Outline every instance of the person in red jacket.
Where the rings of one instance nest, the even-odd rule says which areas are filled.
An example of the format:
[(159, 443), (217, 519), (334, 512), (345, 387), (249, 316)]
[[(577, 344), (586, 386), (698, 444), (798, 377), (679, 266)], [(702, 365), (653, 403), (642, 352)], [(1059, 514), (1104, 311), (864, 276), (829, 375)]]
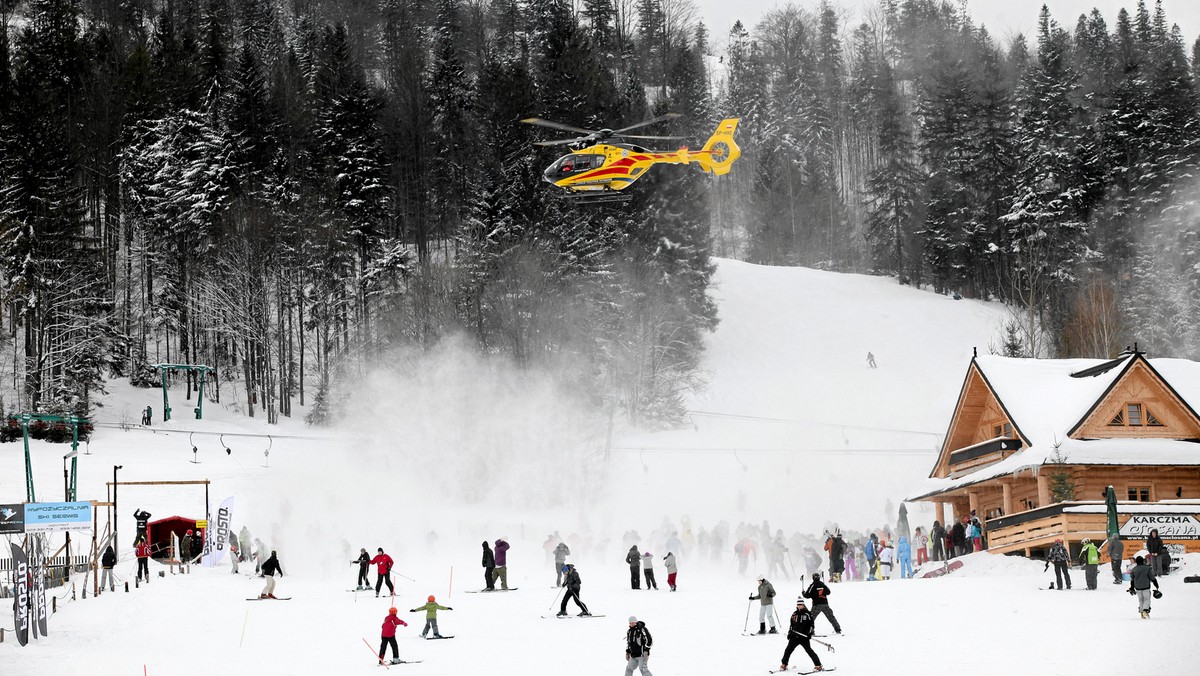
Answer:
[(378, 656), (381, 663), (383, 662), (387, 646), (391, 646), (393, 657), (393, 661), (399, 660), (397, 642), (395, 636), (397, 626), (407, 626), (409, 625), (398, 617), (398, 609), (393, 607), (388, 610), (388, 615), (384, 620), (382, 626), (382, 638)]
[(151, 547), (143, 536), (138, 542), (135, 549), (137, 560), (137, 573), (136, 580), (141, 581), (144, 572), (145, 582), (149, 582), (148, 560), (151, 555)]
[(382, 548), (377, 549), (378, 554), (370, 560), (370, 564), (377, 564), (377, 569), (376, 598), (380, 595), (382, 586), (385, 582), (391, 594), (394, 596), (394, 587), (390, 577), (390, 572), (394, 563), (392, 558), (384, 552)]

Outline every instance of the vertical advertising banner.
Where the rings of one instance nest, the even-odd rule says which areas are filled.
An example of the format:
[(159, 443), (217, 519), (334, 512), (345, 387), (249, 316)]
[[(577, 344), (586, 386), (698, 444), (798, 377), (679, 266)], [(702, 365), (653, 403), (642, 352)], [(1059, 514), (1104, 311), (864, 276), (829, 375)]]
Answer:
[(209, 523), (206, 533), (202, 565), (211, 568), (221, 561), (229, 546), (231, 535), (231, 514), (234, 501), (234, 497), (230, 496), (221, 503), (215, 515), (215, 519)]
[(11, 546), (13, 562), (14, 600), (14, 625), (18, 643), (22, 646), (27, 645), (29, 636), (29, 602), (30, 598), (29, 581), (29, 564), (25, 553), (19, 545), (12, 542)]
[(35, 634), (39, 631), (41, 636), (47, 636), (48, 608), (46, 601), (46, 576), (47, 570), (46, 545), (43, 534), (33, 535), (35, 544), (33, 546), (37, 563), (31, 570), (33, 574), (34, 588), (33, 598), (35, 607), (34, 617), (36, 621)]

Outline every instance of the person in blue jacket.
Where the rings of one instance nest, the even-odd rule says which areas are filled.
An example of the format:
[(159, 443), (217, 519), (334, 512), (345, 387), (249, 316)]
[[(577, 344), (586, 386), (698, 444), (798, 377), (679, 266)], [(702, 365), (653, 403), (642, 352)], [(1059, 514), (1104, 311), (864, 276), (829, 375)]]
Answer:
[(868, 538), (864, 547), (864, 553), (867, 564), (867, 580), (877, 580), (875, 573), (876, 569), (875, 563), (876, 559), (877, 536), (872, 533)]
[(911, 547), (906, 536), (900, 535), (897, 546), (897, 553), (900, 570), (900, 575), (902, 579), (913, 577)]

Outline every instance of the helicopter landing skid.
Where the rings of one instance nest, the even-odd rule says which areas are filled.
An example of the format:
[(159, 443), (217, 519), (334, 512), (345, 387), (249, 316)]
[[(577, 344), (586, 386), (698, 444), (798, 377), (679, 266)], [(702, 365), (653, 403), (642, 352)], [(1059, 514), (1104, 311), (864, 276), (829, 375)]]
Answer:
[(627, 204), (633, 199), (633, 195), (627, 195), (619, 193), (609, 192), (598, 192), (590, 192), (572, 193), (560, 196), (562, 200), (571, 204), (584, 205), (607, 204)]

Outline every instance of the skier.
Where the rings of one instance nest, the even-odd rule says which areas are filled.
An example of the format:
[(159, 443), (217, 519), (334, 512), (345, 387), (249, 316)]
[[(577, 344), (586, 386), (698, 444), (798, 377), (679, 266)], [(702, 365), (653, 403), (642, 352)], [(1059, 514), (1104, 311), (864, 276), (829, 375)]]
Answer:
[(1123, 577), (1121, 567), (1123, 556), (1124, 546), (1117, 533), (1113, 533), (1104, 544), (1107, 546), (1106, 554), (1111, 559), (1111, 567), (1113, 575), (1113, 584), (1123, 584)]
[(1063, 578), (1065, 578), (1067, 590), (1071, 589), (1071, 582), (1068, 567), (1069, 554), (1064, 546), (1061, 538), (1058, 537), (1048, 553), (1047, 567), (1052, 563), (1054, 567), (1056, 580), (1058, 590), (1062, 590), (1063, 586)]
[(932, 542), (932, 561), (942, 561), (945, 557), (943, 545), (946, 535), (945, 529), (941, 526), (940, 522), (935, 520), (930, 535)]
[(137, 559), (137, 568), (136, 581), (140, 581), (144, 578), (147, 583), (150, 581), (148, 567), (148, 561), (151, 554), (151, 547), (143, 536), (137, 543), (135, 548), (135, 552)]
[(493, 579), (498, 578), (501, 582), (501, 590), (508, 590), (507, 581), (507, 575), (506, 556), (510, 546), (504, 537), (495, 541), (494, 546), (494, 552), (496, 568), (493, 574)]
[(378, 656), (381, 664), (383, 662), (386, 649), (390, 644), (393, 656), (393, 662), (399, 661), (397, 642), (395, 636), (397, 626), (408, 626), (406, 622), (398, 618), (398, 609), (392, 606), (389, 611), (383, 622), (381, 636), (381, 643)]
[(136, 546), (138, 540), (147, 538), (148, 521), (152, 514), (140, 509), (135, 510), (134, 515), (136, 522), (136, 531), (134, 545)]
[(625, 676), (632, 676), (635, 669), (639, 669), (642, 676), (653, 676), (648, 668), (649, 652), (652, 646), (653, 639), (644, 622), (640, 621), (634, 616), (630, 616), (628, 622), (626, 659), (627, 663)]
[(357, 563), (359, 566), (356, 584), (356, 591), (370, 589), (369, 578), (369, 567), (371, 558), (365, 548), (360, 548), (360, 554), (358, 558), (351, 561), (352, 564)]
[(760, 600), (760, 610), (759, 614), (760, 624), (758, 634), (764, 634), (768, 633), (766, 628), (768, 621), (771, 626), (769, 633), (774, 634), (778, 633), (774, 614), (773, 599), (776, 593), (772, 584), (762, 576), (757, 579), (758, 583), (757, 593), (748, 597), (751, 600)]
[[(1136, 564), (1130, 572), (1131, 582), (1129, 593), (1137, 596), (1139, 611), (1142, 619), (1148, 619), (1151, 609), (1151, 596), (1160, 596), (1162, 592), (1158, 592), (1159, 584), (1151, 567), (1146, 564), (1144, 557), (1138, 555), (1134, 560)], [(1152, 594), (1150, 587), (1152, 583), (1155, 589)]]
[(774, 539), (770, 542), (767, 549), (768, 557), (768, 575), (774, 575), (777, 567), (786, 580), (790, 580), (783, 562), (788, 550), (784, 540), (783, 530), (778, 530), (775, 535)]
[(102, 589), (106, 586), (106, 580), (110, 591), (115, 591), (112, 570), (118, 560), (111, 544), (106, 547), (102, 557), (102, 575), (98, 586)]
[(443, 638), (439, 632), (437, 624), (437, 610), (454, 610), (450, 607), (442, 606), (436, 603), (436, 599), (434, 595), (428, 595), (426, 604), (410, 610), (409, 612), (418, 612), (422, 610), (426, 612), (426, 623), (420, 635), (424, 639), (432, 628), (433, 638)]
[(556, 587), (563, 587), (562, 576), (566, 558), (570, 554), (570, 550), (565, 542), (559, 541), (553, 551), (553, 557), (556, 573)]
[(814, 629), (814, 617), (807, 609), (803, 598), (797, 598), (796, 610), (791, 617), (788, 635), (788, 643), (783, 656), (780, 671), (788, 671), (788, 664), (791, 654), (797, 646), (803, 647), (814, 664), (813, 671), (824, 671), (819, 658), (812, 648), (810, 642)]
[(267, 598), (272, 599), (276, 599), (273, 593), (275, 586), (275, 581), (274, 576), (277, 571), (281, 577), (284, 575), (280, 563), (277, 559), (277, 555), (275, 551), (271, 551), (270, 557), (262, 564), (262, 575), (267, 578), (266, 584), (263, 590), (260, 594), (260, 599)]
[(183, 537), (180, 538), (180, 574), (187, 573), (190, 566), (190, 562), (192, 557), (192, 545), (193, 541), (192, 534), (192, 530), (188, 529)]
[(379, 597), (383, 584), (386, 584), (392, 596), (395, 595), (393, 583), (390, 578), (390, 572), (394, 563), (392, 559), (381, 547), (377, 549), (377, 555), (368, 562), (377, 565), (377, 582), (375, 587), (376, 597)]
[(631, 582), (632, 589), (636, 590), (640, 588), (640, 561), (641, 557), (636, 544), (630, 546), (630, 548), (625, 559), (630, 568)]
[(828, 597), (831, 591), (821, 580), (819, 573), (814, 573), (812, 577), (812, 582), (808, 588), (803, 594), (803, 597), (810, 599), (813, 604), (812, 612), (814, 621), (816, 614), (824, 614), (833, 626), (835, 633), (842, 634), (840, 626), (834, 615), (828, 602)]
[(565, 564), (562, 571), (566, 592), (564, 596), (557, 616), (562, 617), (567, 615), (567, 601), (573, 599), (580, 610), (579, 617), (586, 617), (591, 615), (587, 607), (582, 601), (579, 595), (581, 587), (581, 579), (573, 564)]
[(911, 547), (906, 537), (902, 535), (898, 539), (897, 554), (897, 558), (900, 568), (900, 575), (901, 579), (911, 578), (913, 574), (911, 552)]
[(495, 591), (494, 583), (495, 557), (487, 541), (482, 541), (482, 565), (485, 569), (485, 591)]
[(643, 570), (646, 586), (646, 590), (657, 590), (657, 586), (653, 568), (653, 559), (651, 554), (648, 550), (643, 553)]
[(670, 551), (664, 559), (665, 566), (668, 574), (667, 579), (669, 587), (672, 592), (676, 591), (677, 567), (676, 559), (673, 551)]
[(876, 577), (881, 580), (890, 580), (892, 573), (893, 563), (895, 556), (895, 551), (888, 542), (884, 542), (877, 558), (879, 564)]
[(875, 359), (873, 354), (869, 351), (867, 355), (867, 362), (870, 368), (876, 368), (876, 364)]
[(1098, 583), (1098, 573), (1099, 553), (1096, 547), (1089, 538), (1084, 538), (1081, 543), (1080, 562), (1084, 565), (1086, 586), (1088, 590), (1096, 590)]
[(872, 533), (868, 538), (864, 547), (864, 552), (867, 568), (867, 580), (870, 581), (876, 580), (876, 556), (877, 536)]

